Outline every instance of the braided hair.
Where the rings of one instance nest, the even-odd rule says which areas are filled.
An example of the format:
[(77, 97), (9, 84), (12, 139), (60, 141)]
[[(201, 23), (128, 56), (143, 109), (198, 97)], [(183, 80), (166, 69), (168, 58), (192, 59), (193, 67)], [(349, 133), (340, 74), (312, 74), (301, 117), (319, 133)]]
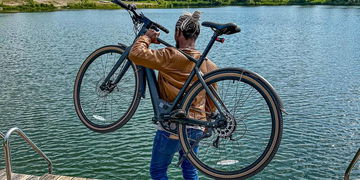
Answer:
[(200, 16), (200, 12), (198, 11), (193, 12), (195, 13), (186, 12), (182, 15), (179, 18), (176, 24), (175, 28), (176, 30), (180, 30), (183, 34), (186, 40), (191, 38), (196, 40), (198, 36), (200, 33), (200, 26), (199, 22)]

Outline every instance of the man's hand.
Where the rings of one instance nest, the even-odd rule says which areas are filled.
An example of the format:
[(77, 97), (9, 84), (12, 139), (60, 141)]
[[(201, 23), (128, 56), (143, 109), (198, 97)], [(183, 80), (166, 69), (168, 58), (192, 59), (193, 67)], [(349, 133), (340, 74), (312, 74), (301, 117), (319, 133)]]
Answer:
[(158, 36), (159, 38), (160, 32), (156, 32), (155, 30), (151, 29), (150, 29), (144, 34), (147, 36), (151, 39), (151, 43), (160, 44), (157, 40)]

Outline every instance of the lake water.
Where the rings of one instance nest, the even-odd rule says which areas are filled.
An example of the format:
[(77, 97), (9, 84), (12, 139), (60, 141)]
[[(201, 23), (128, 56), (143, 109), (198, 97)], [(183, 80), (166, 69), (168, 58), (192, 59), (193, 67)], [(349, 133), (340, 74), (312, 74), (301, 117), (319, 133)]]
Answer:
[[(350, 161), (360, 146), (360, 7), (308, 6), (282, 6), (278, 7), (229, 7), (200, 9), (203, 21), (234, 22), (241, 26), (242, 33), (225, 37), (225, 44), (216, 43), (209, 57), (220, 67), (242, 67), (261, 74), (274, 86), (284, 102), (285, 107), (289, 115), (284, 116), (284, 131), (281, 146), (273, 161), (253, 179), (341, 179)], [(122, 10), (83, 10), (33, 13), (0, 14), (0, 131), (5, 132), (10, 128), (16, 126), (24, 130), (29, 136), (53, 161), (55, 174), (105, 179), (149, 179), (148, 171), (153, 137), (155, 130), (151, 123), (152, 109), (149, 98), (143, 100), (132, 120), (124, 128), (109, 134), (100, 134), (92, 132), (83, 126), (78, 119), (74, 110), (72, 98), (73, 84), (77, 71), (84, 59), (93, 51), (99, 47), (120, 42), (130, 44), (134, 37), (131, 22), (127, 13)], [(46, 172), (47, 166), (45, 162), (28, 148), (17, 136), (12, 136), (13, 172), (41, 175)], [(187, 9), (148, 9), (143, 11), (147, 16), (171, 30), (169, 35), (162, 33), (162, 38), (174, 43), (173, 36), (175, 23), (178, 16)], [(208, 41), (212, 30), (203, 27), (198, 42), (198, 47), (201, 51)], [(181, 179), (180, 169), (175, 166), (175, 160), (169, 171), (170, 179)], [(358, 162), (353, 171), (352, 177), (360, 178), (360, 166)], [(0, 157), (0, 169), (4, 168), (3, 157)]]

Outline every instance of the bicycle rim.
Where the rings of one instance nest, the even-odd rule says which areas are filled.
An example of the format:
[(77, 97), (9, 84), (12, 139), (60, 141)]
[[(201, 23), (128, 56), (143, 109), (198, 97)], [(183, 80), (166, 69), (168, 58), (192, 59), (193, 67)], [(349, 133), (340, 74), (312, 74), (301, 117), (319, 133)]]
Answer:
[(128, 69), (124, 69), (125, 65), (129, 61), (125, 59), (115, 73), (110, 79), (113, 83), (121, 71), (126, 71), (119, 83), (110, 91), (104, 91), (99, 88), (107, 75), (118, 60), (123, 52), (123, 50), (116, 46), (107, 46), (97, 50), (88, 57), (83, 64), (80, 69), (75, 82), (74, 95), (75, 105), (77, 113), (81, 121), (90, 129), (97, 132), (111, 132), (123, 126), (133, 115), (140, 101), (139, 86), (139, 79), (136, 66), (132, 63)]
[[(206, 78), (205, 81), (210, 85), (218, 84), (217, 91), (233, 118), (228, 120), (226, 129), (212, 129), (212, 136), (204, 139), (199, 142), (199, 153), (195, 155), (190, 145), (190, 140), (187, 136), (187, 129), (192, 128), (190, 125), (182, 124), (179, 125), (179, 135), (182, 147), (188, 154), (188, 159), (202, 172), (212, 177), (220, 179), (241, 179), (254, 175), (265, 167), (273, 157), (278, 148), (280, 142), (282, 127), (281, 115), (278, 107), (269, 91), (255, 78), (253, 78), (254, 74), (237, 71), (231, 72), (221, 72), (222, 71)], [(192, 109), (191, 104), (200, 92), (204, 92), (203, 87), (199, 84), (195, 85), (186, 98), (183, 105), (183, 111), (188, 112)], [(196, 127), (204, 130), (206, 127)], [(210, 114), (210, 111), (205, 113)]]

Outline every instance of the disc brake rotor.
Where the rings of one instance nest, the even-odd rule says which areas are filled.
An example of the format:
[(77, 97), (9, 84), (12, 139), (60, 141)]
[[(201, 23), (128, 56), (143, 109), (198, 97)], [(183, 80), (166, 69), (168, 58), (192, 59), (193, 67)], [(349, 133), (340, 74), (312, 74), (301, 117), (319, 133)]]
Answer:
[(237, 125), (236, 121), (234, 117), (231, 117), (227, 119), (226, 126), (225, 128), (219, 128), (215, 129), (215, 131), (216, 135), (223, 138), (227, 137), (231, 137), (232, 133), (236, 130), (236, 125)]

